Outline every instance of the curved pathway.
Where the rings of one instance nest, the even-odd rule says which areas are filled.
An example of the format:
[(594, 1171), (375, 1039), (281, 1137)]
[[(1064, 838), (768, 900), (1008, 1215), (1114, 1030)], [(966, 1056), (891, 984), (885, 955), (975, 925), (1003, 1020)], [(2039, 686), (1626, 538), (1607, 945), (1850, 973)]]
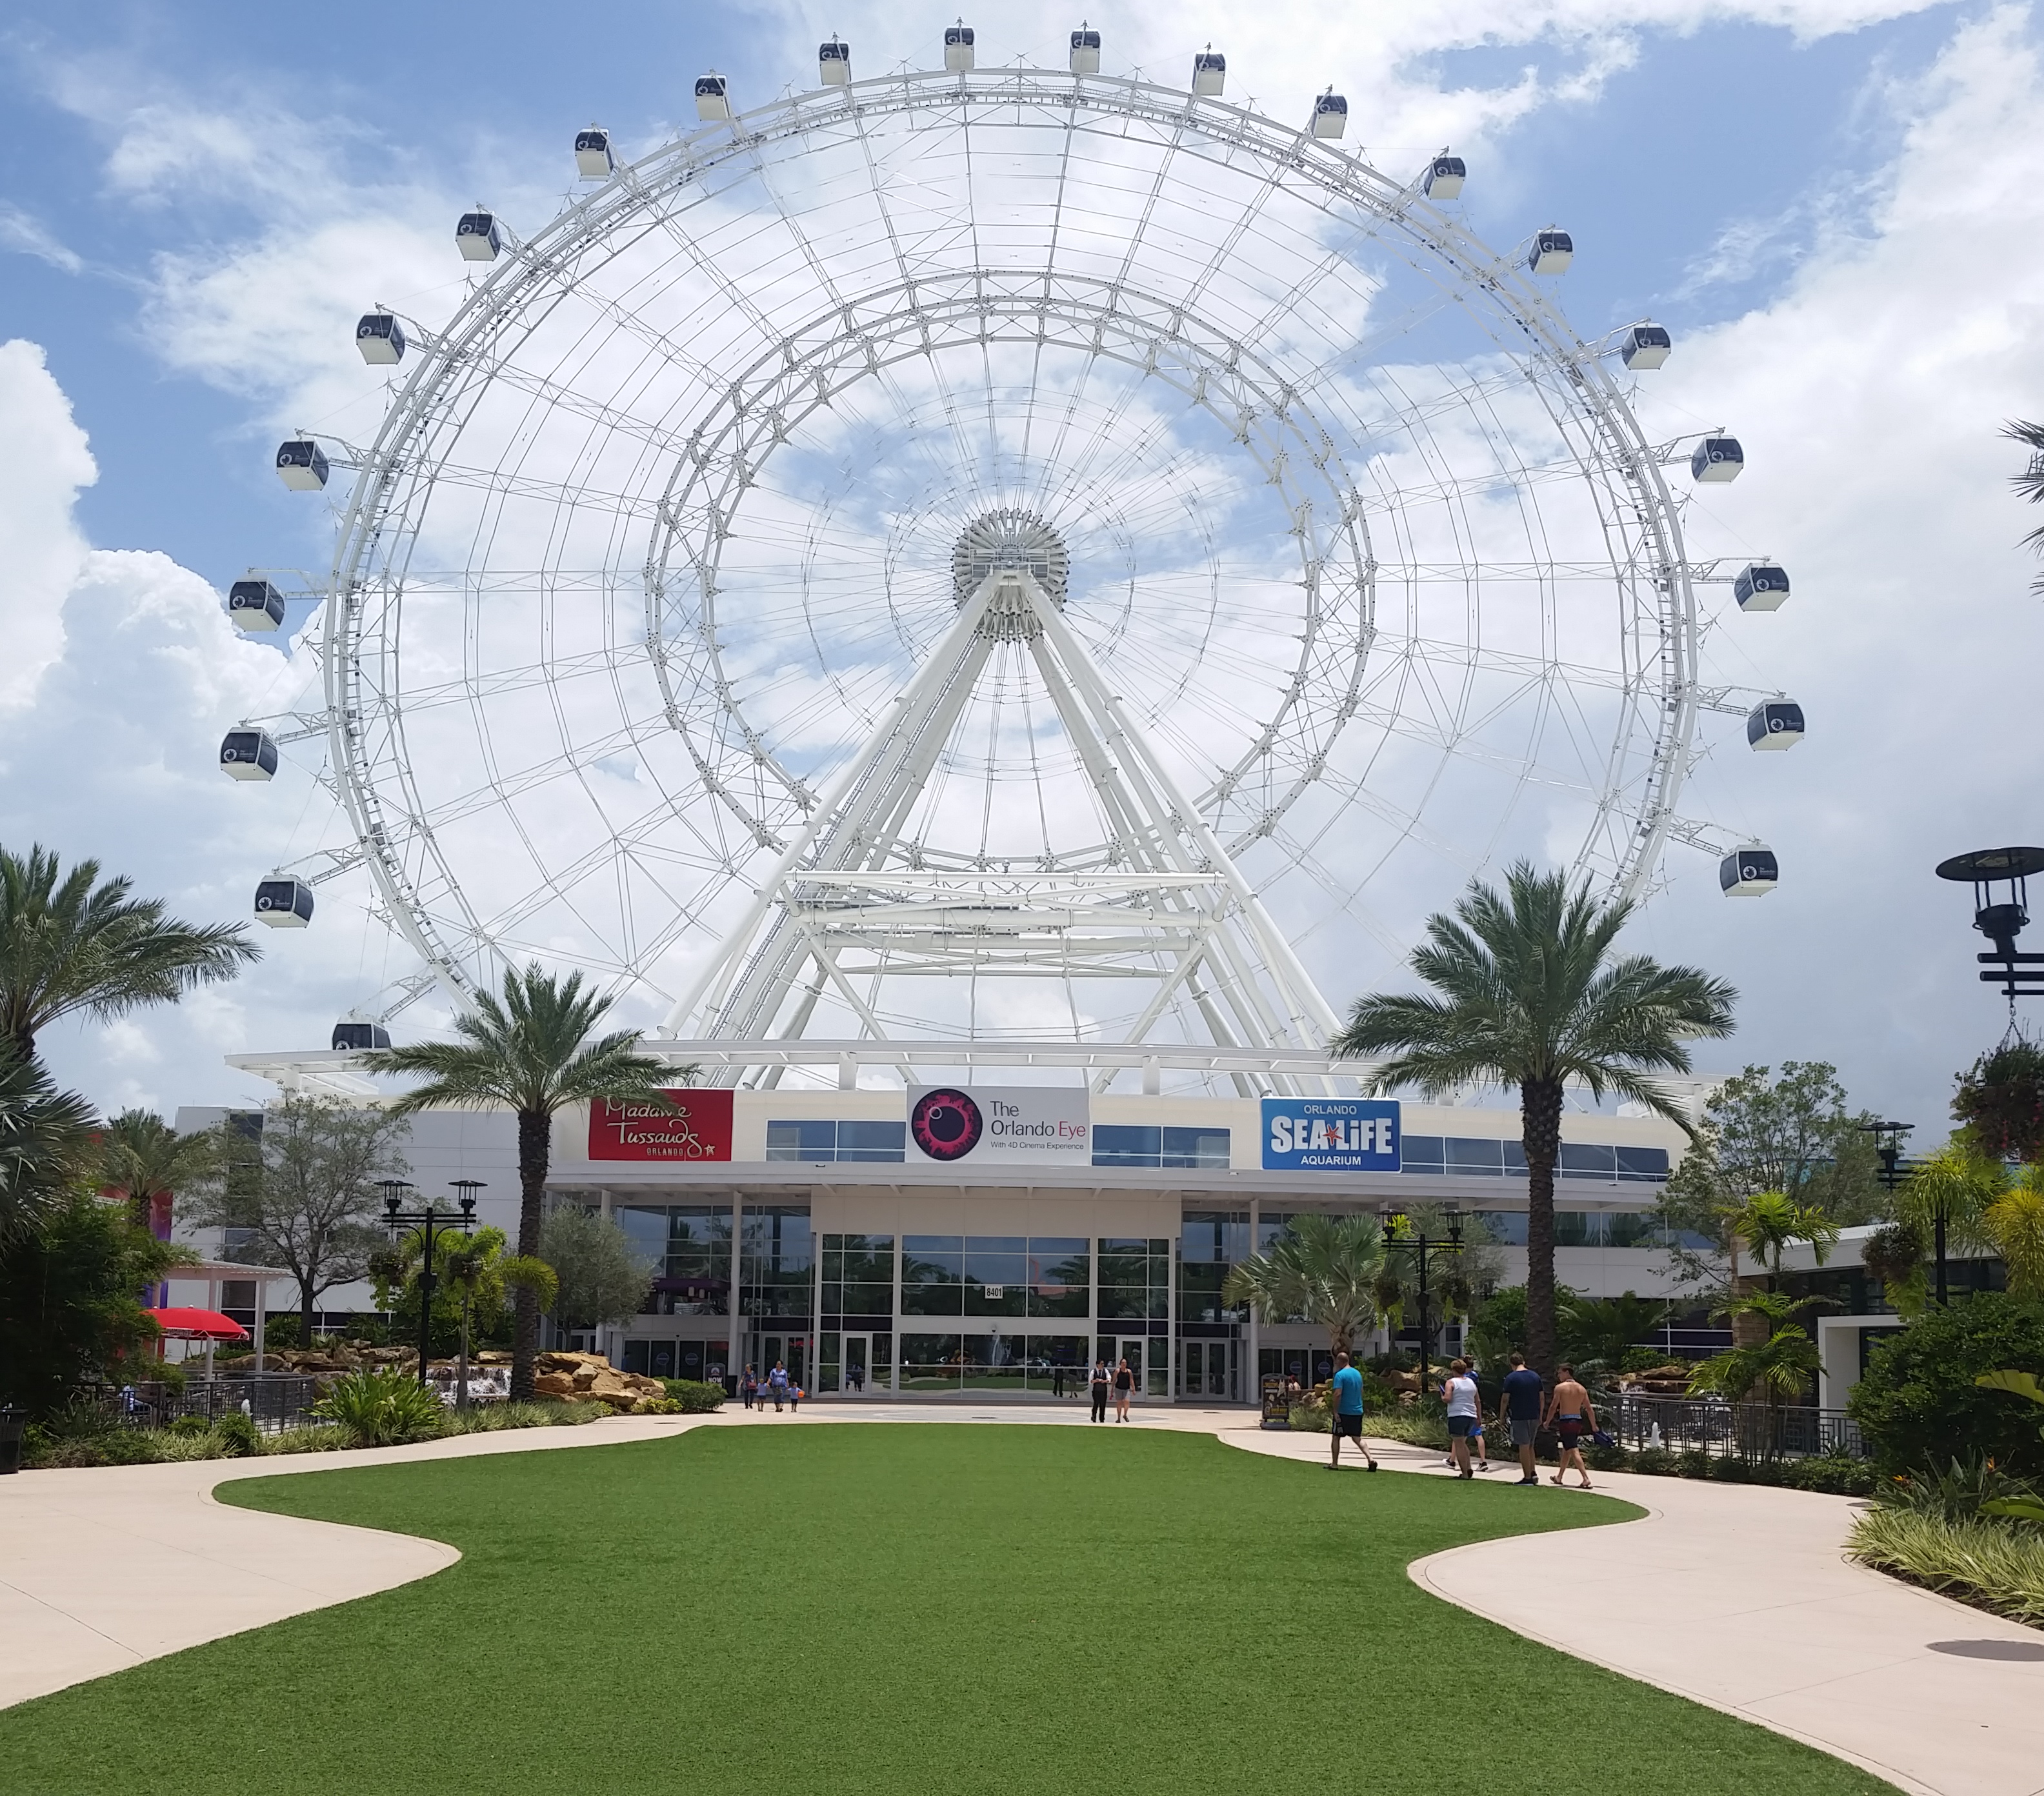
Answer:
[[(1859, 1764), (1918, 1796), (2044, 1796), (2044, 1635), (1901, 1584), (1842, 1558), (1850, 1501), (1759, 1488), (1605, 1474), (1599, 1487), (1647, 1512), (1633, 1524), (1480, 1541), (1414, 1563), (1410, 1575), (1445, 1600), (1577, 1656), (1785, 1733)], [(25, 1474), (0, 1480), (0, 1707), (172, 1651), (429, 1575), (459, 1556), (442, 1543), (221, 1506), (213, 1489), (237, 1478), (659, 1438), (701, 1426), (774, 1426), (868, 1420), (1084, 1425), (1083, 1406), (819, 1405), (793, 1418), (728, 1409), (712, 1418), (613, 1418), (582, 1426), (486, 1434), (378, 1451)], [(1138, 1410), (1136, 1426), (1208, 1433), (1243, 1449), (1305, 1461), (1324, 1457), (1326, 1437), (1261, 1432), (1243, 1410)], [(1374, 1441), (1387, 1470), (1446, 1476), (1435, 1454)]]

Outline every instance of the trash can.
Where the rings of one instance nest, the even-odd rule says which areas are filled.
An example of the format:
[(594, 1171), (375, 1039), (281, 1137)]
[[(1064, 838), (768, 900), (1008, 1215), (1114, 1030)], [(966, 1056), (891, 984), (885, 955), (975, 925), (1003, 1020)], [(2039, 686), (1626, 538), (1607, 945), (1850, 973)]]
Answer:
[(12, 1404), (0, 1406), (0, 1474), (12, 1474), (19, 1472), (23, 1437), (26, 1421), (26, 1412)]

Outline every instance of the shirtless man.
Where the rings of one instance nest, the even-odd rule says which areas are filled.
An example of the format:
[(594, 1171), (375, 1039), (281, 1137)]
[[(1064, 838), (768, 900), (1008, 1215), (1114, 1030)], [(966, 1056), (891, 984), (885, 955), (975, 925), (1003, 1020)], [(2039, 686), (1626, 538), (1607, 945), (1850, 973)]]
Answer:
[(1559, 1442), (1557, 1470), (1550, 1481), (1559, 1486), (1572, 1460), (1581, 1477), (1581, 1489), (1593, 1489), (1581, 1451), (1581, 1442), (1595, 1428), (1594, 1413), (1587, 1390), (1575, 1378), (1572, 1366), (1565, 1363), (1558, 1367), (1558, 1380), (1550, 1396), (1546, 1417), (1546, 1424), (1556, 1430)]

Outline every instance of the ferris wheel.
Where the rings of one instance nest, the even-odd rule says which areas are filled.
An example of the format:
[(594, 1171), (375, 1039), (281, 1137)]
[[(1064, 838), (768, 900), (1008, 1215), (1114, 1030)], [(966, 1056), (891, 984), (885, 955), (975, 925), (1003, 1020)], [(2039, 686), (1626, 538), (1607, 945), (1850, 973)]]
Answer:
[[(352, 842), (277, 869), (258, 894), (265, 921), (308, 922), (320, 880), (366, 868), (379, 910), (422, 965), (373, 1006), (379, 1019), (436, 984), (459, 998), (528, 957), (585, 969), (644, 1024), (686, 1037), (948, 1035), (1320, 1044), (1335, 1022), (1322, 988), (1391, 960), (1472, 875), (1520, 854), (1567, 864), (1608, 896), (1646, 891), (1670, 840), (1717, 854), (1727, 892), (1770, 890), (1774, 857), (1685, 814), (1683, 784), (1717, 713), (1742, 720), (1756, 747), (1799, 740), (1801, 712), (1784, 697), (1712, 681), (1703, 654), (1715, 616), (1780, 604), (1787, 577), (1769, 562), (1692, 562), (1681, 531), (1691, 489), (1736, 476), (1742, 450), (1722, 430), (1653, 439), (1631, 411), (1633, 384), (1672, 347), (1650, 320), (1585, 343), (1556, 303), (1573, 244), (1556, 227), (1493, 250), (1463, 222), (1460, 157), (1385, 171), (1347, 142), (1347, 103), (1330, 90), (1289, 125), (1229, 102), (1224, 56), (1202, 52), (1187, 89), (1101, 74), (1099, 33), (1073, 33), (1068, 68), (981, 68), (963, 25), (945, 32), (943, 67), (855, 81), (847, 46), (821, 45), (816, 90), (741, 112), (724, 76), (696, 83), (700, 129), (628, 163), (600, 126), (575, 136), (579, 196), (528, 238), (484, 206), (459, 219), (455, 244), (478, 278), (452, 317), (433, 324), (378, 305), (357, 327), (364, 362), (390, 370), (390, 403), (371, 443), (301, 437), (278, 451), (286, 484), (313, 489), (352, 467), (318, 639), (321, 692), (290, 715), (242, 720), (221, 751), (229, 772), (263, 779), (295, 742), (321, 752)], [(244, 627), (275, 627), (285, 612), (278, 583), (255, 572), (229, 598)]]

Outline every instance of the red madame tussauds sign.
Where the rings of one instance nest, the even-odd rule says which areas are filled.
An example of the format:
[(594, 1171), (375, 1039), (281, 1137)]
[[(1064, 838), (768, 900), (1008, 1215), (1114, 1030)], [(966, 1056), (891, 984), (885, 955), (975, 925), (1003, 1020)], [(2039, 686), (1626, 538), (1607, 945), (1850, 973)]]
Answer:
[(665, 1093), (674, 1107), (650, 1102), (617, 1103), (600, 1099), (591, 1105), (587, 1157), (593, 1161), (730, 1161), (732, 1150), (733, 1092), (728, 1089), (678, 1089)]

